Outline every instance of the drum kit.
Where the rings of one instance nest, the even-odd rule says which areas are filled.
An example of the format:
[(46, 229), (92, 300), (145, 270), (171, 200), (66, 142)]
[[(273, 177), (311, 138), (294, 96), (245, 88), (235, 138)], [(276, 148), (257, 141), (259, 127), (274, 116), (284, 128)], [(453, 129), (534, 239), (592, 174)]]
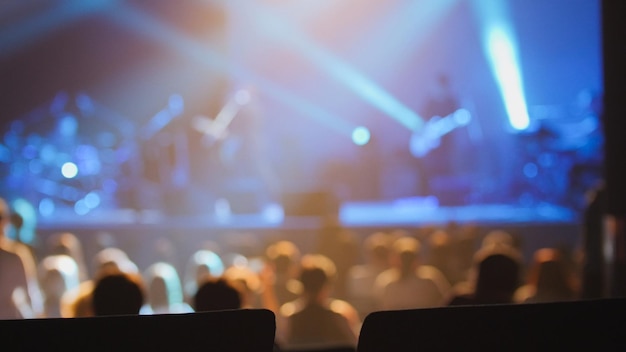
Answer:
[(1, 153), (0, 166), (4, 169), (3, 176), (4, 193), (9, 197), (23, 197), (36, 205), (44, 215), (53, 215), (55, 209), (66, 208), (74, 208), (77, 214), (85, 214), (99, 207), (111, 206), (119, 189), (124, 187), (122, 173), (123, 165), (131, 161), (128, 121), (117, 121), (116, 117), (98, 108), (97, 104), (86, 94), (78, 94), (73, 97), (61, 91), (51, 102), (10, 123), (0, 142)]
[(581, 208), (584, 204), (584, 194), (593, 187), (602, 178), (603, 142), (603, 134), (599, 112), (591, 106), (581, 106), (576, 105), (557, 107), (538, 107), (532, 110), (536, 112), (534, 116), (537, 127), (532, 133), (527, 134), (524, 142), (525, 162), (522, 173), (535, 193), (535, 197), (544, 200), (550, 200), (574, 208)]
[[(0, 166), (4, 197), (10, 198), (23, 198), (35, 205), (43, 216), (52, 216), (60, 209), (72, 210), (79, 215), (85, 215), (98, 209), (138, 208), (135, 200), (127, 194), (139, 191), (143, 184), (150, 183), (145, 176), (150, 173), (145, 148), (157, 153), (159, 158), (173, 150), (173, 163), (160, 159), (157, 189), (164, 192), (167, 187), (185, 184), (189, 172), (187, 155), (188, 151), (182, 146), (186, 141), (176, 141), (177, 135), (166, 128), (180, 119), (184, 112), (184, 101), (180, 95), (172, 95), (164, 108), (142, 124), (133, 123), (133, 119), (119, 115), (82, 93), (72, 96), (65, 92), (60, 92), (48, 103), (9, 123), (0, 139)], [(191, 128), (201, 133), (206, 148), (225, 148), (229, 126), (238, 113), (250, 100), (250, 96), (244, 89), (235, 93), (215, 118), (198, 116), (191, 120)], [(162, 145), (165, 139), (170, 145)]]

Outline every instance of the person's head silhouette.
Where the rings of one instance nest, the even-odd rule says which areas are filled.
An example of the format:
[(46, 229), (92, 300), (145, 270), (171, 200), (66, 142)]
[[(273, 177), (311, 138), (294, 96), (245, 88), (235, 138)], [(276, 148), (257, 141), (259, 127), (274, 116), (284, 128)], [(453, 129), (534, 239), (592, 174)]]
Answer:
[(242, 307), (242, 295), (231, 283), (224, 279), (218, 279), (210, 278), (203, 282), (199, 287), (194, 297), (193, 307), (196, 312), (225, 310), (238, 309)]
[(118, 272), (113, 274), (105, 275), (96, 282), (93, 292), (93, 309), (96, 316), (121, 315), (129, 315), (138, 314), (144, 302), (144, 294), (141, 282), (138, 276), (130, 274), (122, 273)]

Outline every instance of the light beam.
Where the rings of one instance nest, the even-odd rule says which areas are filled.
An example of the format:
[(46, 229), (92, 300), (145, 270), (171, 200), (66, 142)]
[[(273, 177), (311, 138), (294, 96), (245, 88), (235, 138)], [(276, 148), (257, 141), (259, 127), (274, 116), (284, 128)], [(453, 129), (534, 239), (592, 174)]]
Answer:
[(346, 85), (356, 94), (382, 112), (389, 116), (408, 129), (413, 131), (423, 126), (423, 119), (419, 115), (350, 64), (342, 60), (311, 40), (291, 26), (287, 25), (283, 19), (260, 7), (249, 5), (248, 9), (250, 18), (257, 21), (260, 29), (264, 30), (274, 38), (298, 50), (308, 59), (320, 67), (324, 68), (332, 78)]
[(484, 50), (502, 97), (509, 122), (512, 128), (518, 131), (528, 129), (530, 121), (524, 90), (521, 68), (518, 55), (517, 42), (507, 14), (505, 2), (485, 0), (475, 0), (474, 4), (482, 26)]

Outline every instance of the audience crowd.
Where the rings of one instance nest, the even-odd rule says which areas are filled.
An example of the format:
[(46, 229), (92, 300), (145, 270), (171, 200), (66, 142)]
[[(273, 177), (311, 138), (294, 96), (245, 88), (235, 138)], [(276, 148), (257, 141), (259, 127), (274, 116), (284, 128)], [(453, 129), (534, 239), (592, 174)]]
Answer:
[[(248, 248), (237, 254), (222, 253), (216, 244), (209, 245), (193, 254), (183, 272), (178, 272), (173, 263), (156, 262), (142, 272), (129, 256), (120, 248), (104, 248), (88, 264), (83, 255), (78, 238), (69, 232), (52, 237), (46, 247), (46, 256), (37, 261), (29, 247), (9, 238), (4, 231), (10, 224), (10, 211), (6, 203), (0, 201), (0, 319), (55, 317), (82, 317), (125, 314), (161, 314), (248, 308), (265, 308), (273, 311), (277, 318), (276, 345), (289, 350), (356, 346), (362, 321), (367, 314), (380, 310), (394, 310), (462, 305), (561, 301), (577, 299), (579, 291), (579, 270), (577, 261), (561, 249), (545, 248), (538, 250), (528, 264), (523, 260), (519, 240), (502, 230), (481, 234), (476, 227), (451, 225), (446, 227), (372, 233), (362, 241), (356, 234), (336, 226), (327, 226), (320, 235), (317, 248), (311, 253), (303, 253), (293, 241), (281, 240), (262, 248)], [(90, 276), (87, 264), (95, 268)]]

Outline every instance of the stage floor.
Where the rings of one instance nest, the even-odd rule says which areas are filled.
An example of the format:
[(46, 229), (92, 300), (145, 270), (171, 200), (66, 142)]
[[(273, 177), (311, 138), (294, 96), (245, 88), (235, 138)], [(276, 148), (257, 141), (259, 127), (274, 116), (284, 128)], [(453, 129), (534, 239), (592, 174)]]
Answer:
[[(405, 199), (391, 202), (346, 202), (340, 207), (339, 218), (341, 225), (351, 228), (400, 227), (417, 227), (425, 225), (437, 225), (452, 222), (488, 225), (543, 224), (579, 224), (578, 214), (570, 209), (550, 204), (541, 204), (530, 206), (499, 204), (487, 204), (460, 206), (441, 206), (422, 200)], [(274, 204), (266, 207), (264, 211), (254, 214), (230, 214), (226, 212), (218, 215), (211, 209), (205, 214), (189, 216), (170, 216), (157, 211), (145, 211), (139, 212), (129, 209), (99, 210), (80, 216), (72, 210), (57, 210), (53, 216), (40, 218), (38, 228), (45, 229), (108, 228), (141, 227), (208, 228), (225, 229), (316, 228), (322, 225), (321, 217), (293, 216), (285, 216), (281, 206)]]
[[(102, 247), (102, 243), (110, 243), (127, 252), (140, 268), (147, 268), (150, 264), (164, 259), (160, 247), (164, 240), (175, 248), (176, 258), (165, 258), (183, 272), (190, 256), (200, 248), (206, 248), (207, 241), (219, 247), (225, 253), (239, 253), (240, 244), (254, 244), (253, 248), (263, 248), (266, 244), (282, 239), (293, 241), (303, 253), (311, 253), (316, 250), (323, 221), (320, 217), (283, 217), (282, 208), (276, 205), (259, 214), (235, 214), (219, 217), (211, 210), (205, 215), (183, 216), (168, 216), (155, 211), (137, 212), (125, 209), (95, 211), (83, 216), (78, 216), (71, 210), (55, 212), (54, 216), (39, 219), (37, 235), (39, 239), (39, 255), (45, 255), (45, 244), (48, 238), (56, 233), (68, 231), (77, 235), (83, 245), (86, 257), (95, 256)], [(444, 225), (453, 221), (459, 224), (471, 224), (477, 227), (480, 237), (492, 230), (497, 229), (508, 231), (523, 242), (523, 256), (529, 261), (538, 248), (565, 246), (569, 248), (579, 248), (581, 242), (580, 221), (576, 212), (554, 205), (518, 206), (503, 204), (488, 204), (452, 207), (442, 206), (418, 200), (405, 199), (393, 202), (351, 202), (342, 204), (339, 214), (340, 224), (351, 230), (359, 242), (374, 232), (398, 229), (417, 230), (430, 226)]]

